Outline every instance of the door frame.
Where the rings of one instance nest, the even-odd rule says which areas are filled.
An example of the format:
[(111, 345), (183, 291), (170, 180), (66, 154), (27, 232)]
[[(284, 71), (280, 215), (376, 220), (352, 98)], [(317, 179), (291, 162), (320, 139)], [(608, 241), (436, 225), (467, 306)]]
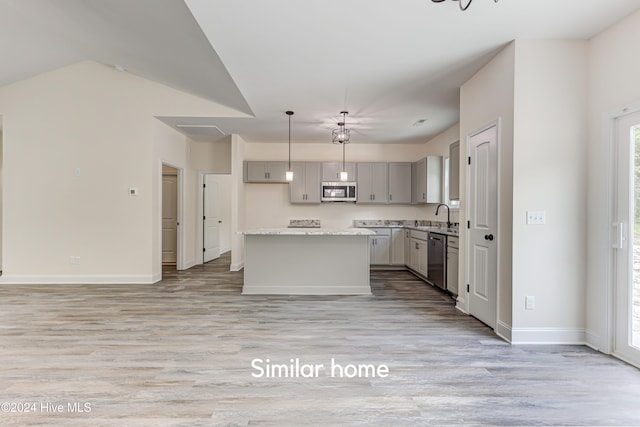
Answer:
[(217, 172), (210, 171), (201, 171), (198, 173), (197, 204), (198, 219), (196, 222), (196, 247), (197, 259), (196, 264), (204, 264), (204, 255), (203, 251), (204, 243), (204, 226), (203, 222), (204, 210), (204, 196), (203, 192), (204, 180), (204, 175), (226, 175), (230, 176), (233, 174)]
[(184, 169), (181, 167), (168, 161), (161, 160), (160, 165), (159, 181), (160, 183), (160, 195), (159, 199), (160, 201), (158, 210), (159, 214), (159, 239), (160, 243), (157, 248), (161, 269), (162, 267), (162, 208), (163, 186), (163, 175), (162, 166), (165, 165), (173, 168), (177, 170), (177, 220), (179, 225), (177, 227), (176, 270), (185, 270), (184, 250), (185, 244), (184, 240), (185, 236), (184, 229), (184, 193)]
[[(467, 160), (470, 156), (470, 140), (475, 136), (495, 126), (496, 130), (496, 223), (496, 233), (498, 237), (496, 240), (496, 308), (494, 333), (510, 342), (511, 340), (511, 326), (505, 324), (500, 321), (501, 260), (500, 256), (501, 252), (501, 242), (503, 231), (500, 208), (501, 204), (501, 135), (501, 117), (497, 118), (470, 132), (466, 135), (465, 140), (466, 145), (465, 156)], [(469, 237), (468, 227), (463, 226), (465, 238), (465, 280), (463, 284), (465, 291), (465, 299), (464, 306), (466, 314), (470, 314), (471, 311), (469, 294), (466, 290), (466, 286), (469, 282), (471, 274), (470, 256), (471, 246), (468, 241)], [(471, 216), (471, 206), (468, 202), (471, 188), (471, 176), (468, 161), (463, 159), (465, 167), (465, 178), (466, 192), (465, 197), (467, 201), (465, 209), (465, 220), (468, 221)]]
[[(619, 162), (621, 155), (621, 142), (619, 136), (619, 121), (623, 120), (632, 115), (640, 114), (640, 106), (636, 105), (632, 108), (626, 108), (610, 116), (608, 120), (609, 147), (610, 159), (609, 188), (611, 189), (608, 202), (609, 206), (609, 218), (608, 222), (611, 226), (609, 253), (607, 268), (609, 272), (606, 287), (605, 320), (606, 348), (598, 350), (609, 354), (634, 366), (638, 366), (636, 361), (631, 360), (626, 356), (625, 352), (621, 353), (617, 351), (616, 341), (618, 333), (617, 328), (619, 311), (618, 302), (618, 279), (619, 261), (622, 255), (616, 247), (619, 238), (617, 234), (621, 231), (615, 229), (620, 223), (619, 200), (619, 187), (620, 181)], [(633, 245), (633, 240), (626, 242), (627, 248), (632, 251)], [(632, 227), (628, 223), (627, 228)]]

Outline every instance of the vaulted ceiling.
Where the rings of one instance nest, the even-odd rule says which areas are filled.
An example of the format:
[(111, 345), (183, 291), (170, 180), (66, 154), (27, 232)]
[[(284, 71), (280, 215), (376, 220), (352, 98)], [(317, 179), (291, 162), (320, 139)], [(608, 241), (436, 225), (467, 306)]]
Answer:
[(342, 110), (349, 111), (348, 125), (352, 130), (352, 141), (376, 143), (423, 142), (458, 121), (459, 87), (509, 42), (518, 38), (547, 38), (588, 39), (639, 8), (640, 0), (474, 0), (466, 12), (460, 12), (457, 1), (399, 0), (0, 0), (0, 86), (82, 60), (94, 60), (237, 109), (239, 118), (201, 117), (167, 117), (162, 120), (199, 140), (212, 140), (224, 134), (237, 133), (249, 142), (284, 141), (287, 136), (287, 110), (295, 110), (292, 123), (294, 141), (328, 141)]

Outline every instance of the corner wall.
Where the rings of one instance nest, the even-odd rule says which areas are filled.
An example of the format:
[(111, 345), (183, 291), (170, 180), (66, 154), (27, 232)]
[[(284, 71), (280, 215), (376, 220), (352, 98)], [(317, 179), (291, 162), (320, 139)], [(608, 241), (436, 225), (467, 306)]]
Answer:
[[(157, 257), (160, 239), (160, 159), (155, 142), (160, 128), (169, 139), (175, 138), (153, 116), (244, 116), (233, 110), (95, 62), (86, 61), (49, 72), (0, 88), (0, 110), (3, 114), (4, 176), (4, 253), (2, 283), (112, 283), (153, 282), (159, 278), (160, 263)], [(139, 196), (129, 196), (130, 186), (139, 189)], [(72, 256), (80, 257), (78, 263), (72, 263)]]
[[(468, 169), (466, 161), (468, 150), (467, 136), (495, 120), (499, 120), (498, 133), (498, 152), (499, 174), (498, 191), (499, 195), (498, 206), (499, 223), (498, 228), (498, 295), (496, 332), (510, 340), (512, 320), (512, 235), (513, 181), (514, 93), (515, 43), (511, 43), (506, 47), (490, 62), (461, 87), (460, 114), (460, 169), (461, 223), (467, 223), (466, 187), (468, 178)], [(461, 284), (468, 283), (466, 267), (467, 254), (464, 250), (459, 253), (459, 275)], [(458, 298), (458, 308), (465, 313), (468, 309), (466, 293), (462, 293)], [(463, 232), (460, 235), (460, 248), (467, 248), (467, 234)]]
[[(585, 142), (587, 138), (587, 74), (588, 46), (586, 41), (562, 40), (516, 40), (515, 60), (514, 137), (513, 160), (513, 303), (512, 343), (584, 343), (584, 333), (587, 229), (586, 224), (586, 157)], [(546, 211), (546, 225), (526, 225), (526, 211)], [(525, 296), (535, 296), (536, 306), (534, 310), (525, 310)]]
[(593, 38), (589, 44), (589, 94), (588, 129), (589, 133), (587, 149), (588, 153), (588, 219), (586, 317), (587, 342), (596, 349), (609, 354), (612, 350), (612, 262), (611, 234), (613, 195), (613, 163), (614, 141), (612, 135), (614, 127), (614, 118), (628, 112), (640, 110), (640, 86), (637, 79), (640, 74), (640, 57), (636, 53), (636, 48), (640, 42), (640, 12), (636, 12)]

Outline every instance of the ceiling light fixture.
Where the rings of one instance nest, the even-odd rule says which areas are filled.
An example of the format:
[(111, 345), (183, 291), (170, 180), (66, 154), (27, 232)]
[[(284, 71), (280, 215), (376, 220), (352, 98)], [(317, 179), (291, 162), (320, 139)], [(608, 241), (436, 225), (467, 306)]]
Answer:
[[(472, 2), (472, 0), (454, 0), (452, 1), (457, 1), (459, 2), (459, 6), (461, 11), (465, 11), (468, 9)], [(440, 3), (445, 1), (447, 0), (432, 0), (432, 2), (436, 3)], [(499, 2), (497, 1), (499, 0), (494, 0), (495, 3)]]
[(338, 128), (333, 130), (332, 131), (332, 142), (335, 144), (341, 144), (343, 151), (343, 156), (342, 169), (340, 173), (340, 181), (348, 181), (348, 173), (345, 166), (345, 145), (350, 142), (350, 130), (346, 128), (346, 117), (349, 113), (346, 111), (341, 111), (342, 121), (338, 123)]
[(291, 166), (291, 116), (295, 113), (292, 111), (286, 111), (287, 116), (288, 114), (289, 120), (289, 124), (288, 145), (289, 154), (288, 159), (288, 168), (285, 174), (285, 177), (286, 181), (293, 181), (293, 172)]
[(333, 130), (332, 131), (332, 143), (337, 144), (349, 143), (350, 137), (350, 131), (346, 127), (346, 117), (349, 113), (346, 111), (341, 111), (341, 115), (343, 116), (342, 121), (338, 123), (338, 128)]

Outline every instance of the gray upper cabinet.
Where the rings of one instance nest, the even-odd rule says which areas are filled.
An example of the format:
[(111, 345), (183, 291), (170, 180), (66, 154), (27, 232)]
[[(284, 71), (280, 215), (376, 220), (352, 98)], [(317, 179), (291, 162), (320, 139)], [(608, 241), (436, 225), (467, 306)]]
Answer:
[(460, 142), (458, 141), (449, 145), (449, 200), (459, 200), (460, 198), (459, 192), (460, 170)]
[(388, 179), (389, 197), (388, 199), (390, 204), (410, 204), (412, 201), (412, 167), (411, 163), (389, 163), (388, 168)]
[(414, 194), (413, 200), (417, 203), (442, 203), (442, 176), (443, 158), (440, 156), (429, 156), (415, 163), (415, 170), (413, 188)]
[[(322, 181), (326, 181), (331, 182), (336, 181), (340, 181), (340, 173), (342, 170), (343, 164), (340, 162), (323, 162), (322, 165)], [(348, 174), (348, 181), (356, 181), (356, 164), (352, 162), (345, 163), (345, 169)]]
[(262, 162), (246, 161), (244, 164), (244, 182), (280, 183), (286, 183), (285, 174), (288, 166), (288, 162)]
[(386, 204), (388, 200), (388, 163), (357, 163), (357, 203), (367, 203)]
[(294, 175), (293, 180), (290, 184), (290, 199), (291, 203), (321, 203), (321, 164), (316, 162), (295, 162), (291, 164)]

